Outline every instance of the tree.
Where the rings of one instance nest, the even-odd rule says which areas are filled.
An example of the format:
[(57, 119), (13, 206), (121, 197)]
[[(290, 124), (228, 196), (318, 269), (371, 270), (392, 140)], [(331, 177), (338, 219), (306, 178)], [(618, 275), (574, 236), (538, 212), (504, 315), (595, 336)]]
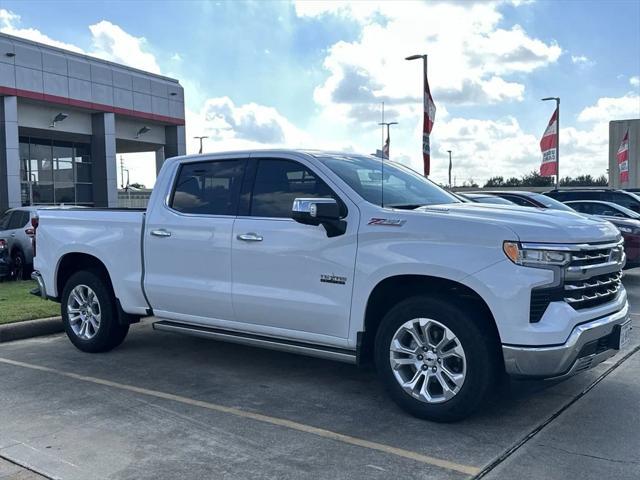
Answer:
[(504, 178), (501, 176), (495, 176), (497, 177), (492, 177), (488, 179), (484, 186), (484, 188), (491, 188), (500, 187), (504, 186)]

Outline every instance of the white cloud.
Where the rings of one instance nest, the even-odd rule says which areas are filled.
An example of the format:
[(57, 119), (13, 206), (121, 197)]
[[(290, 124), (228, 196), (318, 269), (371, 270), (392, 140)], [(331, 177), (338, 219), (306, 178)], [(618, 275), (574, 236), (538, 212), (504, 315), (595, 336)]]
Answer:
[(615, 98), (605, 97), (598, 99), (595, 105), (587, 107), (580, 112), (578, 116), (578, 121), (583, 122), (607, 122), (611, 120), (616, 120), (628, 118), (640, 118), (640, 95), (631, 93), (624, 96)]
[(573, 64), (585, 67), (587, 67), (593, 66), (597, 63), (584, 55), (571, 55), (571, 61)]
[(85, 54), (148, 71), (154, 73), (160, 73), (160, 68), (153, 53), (149, 52), (147, 42), (144, 37), (136, 37), (128, 33), (117, 25), (105, 20), (89, 26), (92, 37), (91, 49), (87, 51), (75, 45), (55, 40), (34, 28), (24, 28), (20, 26), (21, 20), (20, 16), (6, 9), (0, 9), (0, 31), (4, 33), (79, 53)]
[(176, 52), (170, 57), (172, 61), (180, 62), (183, 60), (181, 55), (180, 54)]
[(38, 42), (79, 53), (85, 53), (82, 49), (72, 44), (67, 43), (55, 40), (40, 32), (39, 30), (31, 28), (23, 28), (19, 27), (20, 21), (20, 16), (6, 9), (0, 9), (0, 32)]
[(103, 59), (131, 66), (143, 70), (154, 73), (160, 73), (160, 68), (153, 54), (144, 50), (148, 49), (147, 40), (143, 37), (136, 37), (126, 32), (121, 27), (105, 20), (103, 20), (95, 24), (89, 26), (92, 36), (93, 51), (89, 54)]
[(525, 86), (507, 77), (512, 74), (527, 73), (556, 61), (562, 52), (558, 45), (532, 38), (518, 25), (505, 29), (498, 26), (502, 18), (495, 3), (470, 3), (360, 2), (345, 3), (337, 2), (302, 2), (295, 3), (298, 16), (343, 15), (361, 23), (361, 35), (353, 42), (340, 41), (331, 46), (323, 64), (329, 75), (325, 82), (316, 89), (314, 98), (322, 107), (330, 109), (343, 116), (348, 109), (336, 109), (337, 104), (356, 106), (384, 101), (390, 104), (401, 105), (420, 101), (420, 71), (418, 62), (408, 62), (403, 59), (406, 54), (429, 52), (429, 80), (434, 97), (450, 104), (481, 104), (523, 100)]
[(640, 76), (632, 76), (634, 77), (630, 77), (629, 82), (632, 86), (636, 87), (640, 87)]
[(207, 98), (199, 112), (194, 112), (187, 110), (186, 118), (187, 134), (187, 149), (189, 153), (197, 153), (199, 146), (199, 141), (192, 138), (196, 136), (206, 135), (205, 146), (206, 151), (254, 148), (265, 148), (275, 146), (303, 147), (308, 145), (309, 139), (307, 135), (296, 127), (274, 108), (252, 103), (237, 105), (228, 97)]

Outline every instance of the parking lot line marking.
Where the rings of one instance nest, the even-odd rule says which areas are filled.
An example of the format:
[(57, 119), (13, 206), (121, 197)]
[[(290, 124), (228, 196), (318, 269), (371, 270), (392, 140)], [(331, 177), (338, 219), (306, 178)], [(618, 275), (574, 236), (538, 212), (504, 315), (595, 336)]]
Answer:
[(374, 450), (438, 467), (472, 476), (478, 474), (481, 470), (480, 468), (461, 464), (446, 460), (425, 455), (412, 451), (358, 438), (324, 429), (289, 420), (243, 410), (163, 392), (115, 382), (99, 378), (77, 374), (0, 357), (0, 363), (16, 366), (53, 374), (81, 381), (109, 387), (202, 408), (214, 411), (233, 415), (310, 434), (348, 444)]

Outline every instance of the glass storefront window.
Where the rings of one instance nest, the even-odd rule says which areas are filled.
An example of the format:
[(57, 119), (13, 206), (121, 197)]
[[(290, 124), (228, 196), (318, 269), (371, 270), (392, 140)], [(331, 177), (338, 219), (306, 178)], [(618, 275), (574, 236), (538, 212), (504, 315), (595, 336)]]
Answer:
[(23, 205), (36, 204), (93, 204), (92, 168), (89, 144), (55, 141), (30, 137), (20, 137), (19, 141), (21, 176), (21, 193)]

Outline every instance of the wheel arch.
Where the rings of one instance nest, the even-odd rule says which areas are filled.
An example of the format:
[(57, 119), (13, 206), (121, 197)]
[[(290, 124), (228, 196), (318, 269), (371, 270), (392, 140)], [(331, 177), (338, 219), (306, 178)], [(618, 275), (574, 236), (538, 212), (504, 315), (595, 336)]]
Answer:
[(140, 320), (140, 316), (127, 313), (123, 310), (120, 301), (117, 297), (108, 268), (102, 261), (93, 255), (87, 253), (77, 252), (70, 252), (62, 256), (59, 260), (55, 275), (56, 295), (55, 300), (62, 301), (62, 292), (67, 282), (72, 275), (80, 271), (90, 271), (94, 272), (105, 279), (108, 288), (113, 296), (119, 321), (122, 325), (136, 323)]
[(108, 269), (102, 261), (96, 257), (90, 254), (79, 252), (70, 252), (62, 256), (59, 261), (56, 270), (55, 279), (57, 300), (62, 299), (62, 292), (67, 282), (72, 275), (78, 271), (89, 270), (94, 271), (106, 280), (109, 288), (114, 295), (114, 289)]
[(484, 299), (472, 288), (458, 281), (439, 277), (416, 274), (391, 275), (379, 281), (372, 290), (367, 301), (363, 326), (363, 330), (358, 335), (358, 364), (370, 364), (373, 358), (373, 354), (375, 338), (379, 325), (388, 311), (399, 302), (410, 297), (427, 294), (436, 295), (440, 298), (460, 299), (467, 308), (479, 310), (482, 314), (477, 317), (483, 326), (499, 343), (500, 337), (493, 313)]

